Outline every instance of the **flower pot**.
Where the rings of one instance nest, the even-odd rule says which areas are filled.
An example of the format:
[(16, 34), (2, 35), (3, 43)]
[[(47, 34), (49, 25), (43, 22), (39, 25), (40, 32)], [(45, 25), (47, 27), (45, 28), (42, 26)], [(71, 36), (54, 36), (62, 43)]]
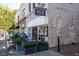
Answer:
[(25, 55), (37, 52), (38, 50), (37, 51), (37, 46), (33, 47), (26, 48), (24, 49), (25, 53)]
[(41, 51), (48, 50), (48, 45), (42, 45), (40, 46), (39, 44), (38, 49), (38, 51)]
[(16, 45), (16, 51), (23, 51), (24, 50), (22, 46), (20, 45)]
[(32, 53), (34, 53), (38, 51), (37, 46), (36, 46), (32, 48)]

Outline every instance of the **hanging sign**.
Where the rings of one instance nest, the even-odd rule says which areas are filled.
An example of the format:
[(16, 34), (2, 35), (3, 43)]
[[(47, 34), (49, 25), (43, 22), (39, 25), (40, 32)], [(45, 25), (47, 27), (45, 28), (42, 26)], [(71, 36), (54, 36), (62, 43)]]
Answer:
[(46, 8), (35, 7), (35, 15), (42, 16), (46, 16)]

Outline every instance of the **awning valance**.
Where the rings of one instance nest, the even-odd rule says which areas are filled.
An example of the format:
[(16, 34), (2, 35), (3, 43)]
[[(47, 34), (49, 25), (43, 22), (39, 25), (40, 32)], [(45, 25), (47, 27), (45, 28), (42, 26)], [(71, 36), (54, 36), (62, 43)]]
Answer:
[(43, 17), (39, 17), (37, 18), (36, 18), (28, 22), (28, 27), (30, 27), (42, 25), (46, 24), (46, 20), (45, 22), (46, 19)]

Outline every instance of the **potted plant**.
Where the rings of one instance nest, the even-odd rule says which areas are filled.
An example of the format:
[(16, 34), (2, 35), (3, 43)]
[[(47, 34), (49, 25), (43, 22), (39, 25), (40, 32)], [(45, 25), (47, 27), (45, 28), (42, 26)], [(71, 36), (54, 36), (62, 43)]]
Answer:
[(25, 55), (28, 54), (37, 52), (37, 42), (29, 41), (25, 43), (24, 46)]
[(41, 51), (48, 50), (48, 42), (47, 42), (42, 41), (38, 42), (38, 51)]
[(20, 38), (18, 36), (15, 40), (16, 47), (16, 51), (22, 51), (23, 49), (21, 45), (22, 42)]

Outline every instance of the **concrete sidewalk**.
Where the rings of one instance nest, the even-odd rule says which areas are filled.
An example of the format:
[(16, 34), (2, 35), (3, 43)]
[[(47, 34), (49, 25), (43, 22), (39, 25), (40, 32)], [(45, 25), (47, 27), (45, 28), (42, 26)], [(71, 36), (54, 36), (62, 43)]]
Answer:
[(47, 50), (45, 51), (38, 52), (36, 53), (30, 54), (27, 56), (63, 56), (63, 55), (57, 52), (55, 52), (51, 50)]
[[(79, 56), (79, 41), (78, 43), (65, 45), (60, 46), (60, 53), (66, 56)], [(59, 48), (55, 47), (50, 50), (55, 51), (57, 52), (57, 49)]]
[(22, 52), (12, 51), (12, 55), (11, 53), (10, 56), (64, 56), (62, 54), (55, 52), (51, 50), (45, 50), (47, 51), (43, 51), (31, 54), (25, 55), (24, 54), (23, 50)]

